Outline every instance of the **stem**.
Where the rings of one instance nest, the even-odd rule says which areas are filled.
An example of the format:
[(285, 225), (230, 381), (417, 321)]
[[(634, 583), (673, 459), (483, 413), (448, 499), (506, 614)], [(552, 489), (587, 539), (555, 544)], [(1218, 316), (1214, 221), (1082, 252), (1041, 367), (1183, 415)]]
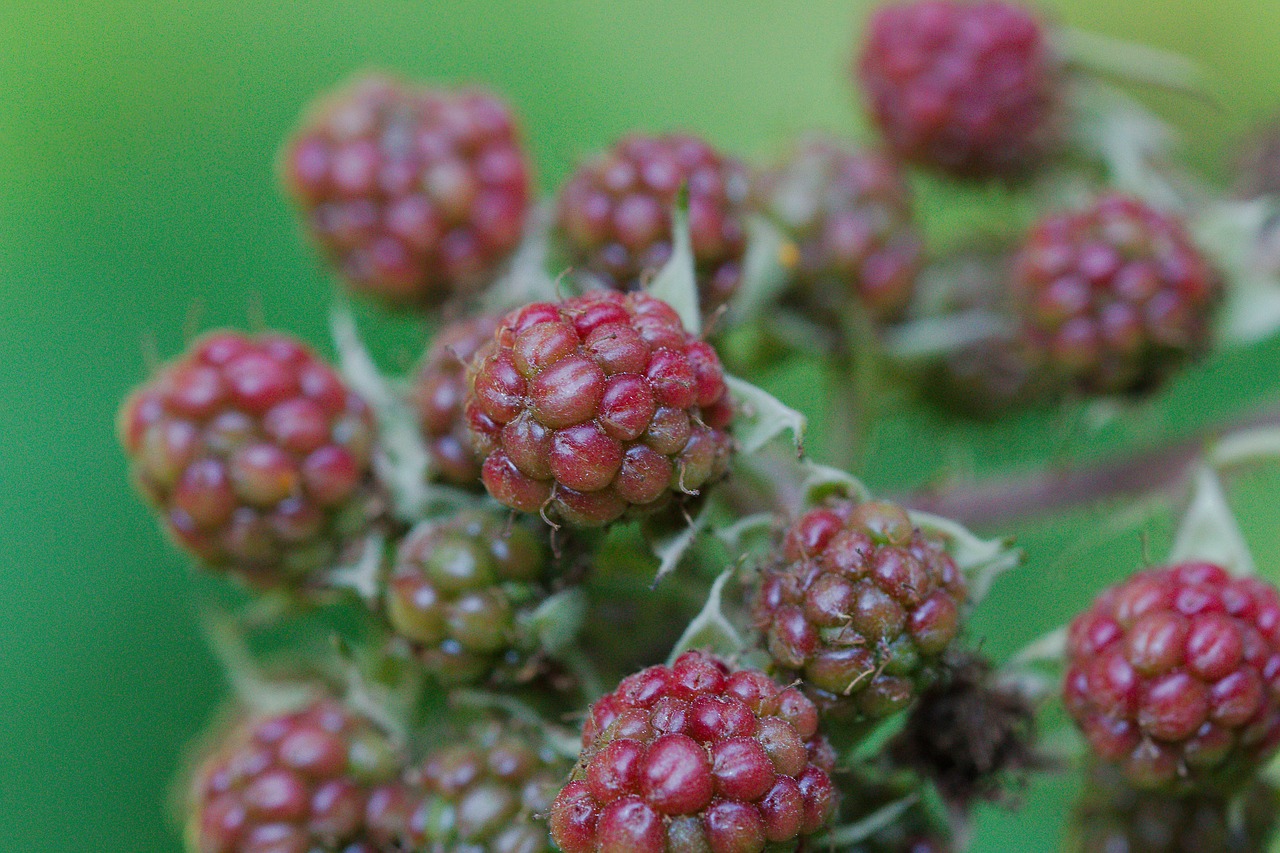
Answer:
[[(1219, 425), (1199, 430), (1187, 439), (1132, 456), (1079, 467), (1063, 467), (972, 483), (925, 489), (895, 497), (900, 503), (977, 527), (1001, 525), (1107, 499), (1126, 498), (1156, 493), (1175, 494), (1188, 483), (1192, 465), (1203, 457), (1207, 446), (1226, 430)], [(1246, 417), (1229, 429), (1233, 433), (1280, 424), (1280, 408), (1268, 408)], [(1258, 459), (1256, 454), (1240, 452), (1222, 455), (1221, 466), (1234, 466)], [(1265, 433), (1245, 433), (1225, 437), (1224, 446), (1239, 450), (1249, 436), (1261, 436)]]

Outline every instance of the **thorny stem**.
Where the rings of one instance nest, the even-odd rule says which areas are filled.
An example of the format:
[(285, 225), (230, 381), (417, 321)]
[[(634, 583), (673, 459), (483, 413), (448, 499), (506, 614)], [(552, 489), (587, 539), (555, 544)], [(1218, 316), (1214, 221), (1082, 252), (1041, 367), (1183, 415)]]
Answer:
[[(1230, 427), (1214, 426), (1202, 429), (1182, 441), (1127, 457), (1076, 467), (1066, 466), (977, 482), (931, 487), (893, 497), (902, 504), (956, 520), (968, 526), (986, 527), (1042, 516), (1059, 510), (1107, 500), (1154, 494), (1176, 494), (1187, 484), (1194, 463), (1203, 457), (1206, 447), (1226, 432), (1228, 442), (1243, 442), (1242, 432), (1256, 428), (1280, 426), (1280, 407), (1271, 407), (1250, 415)], [(1246, 454), (1235, 458), (1219, 458), (1219, 467), (1232, 467), (1254, 460)]]

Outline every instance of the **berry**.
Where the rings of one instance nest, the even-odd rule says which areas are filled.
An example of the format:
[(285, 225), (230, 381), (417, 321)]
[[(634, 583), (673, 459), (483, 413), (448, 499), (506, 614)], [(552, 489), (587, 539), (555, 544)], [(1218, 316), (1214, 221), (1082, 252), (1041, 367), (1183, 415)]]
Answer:
[(558, 199), (557, 232), (569, 262), (607, 287), (632, 291), (668, 261), (672, 251), (672, 212), (682, 187), (687, 188), (690, 233), (702, 310), (709, 315), (732, 296), (741, 281), (746, 244), (746, 220), (749, 186), (746, 168), (695, 137), (675, 134), (657, 137), (634, 135), (623, 138), (604, 154), (580, 167), (564, 186)]
[(1209, 790), (1229, 786), (1272, 754), (1280, 743), (1280, 595), (1274, 587), (1254, 578), (1233, 578), (1217, 565), (1186, 563), (1144, 571), (1102, 593), (1090, 608), (1072, 621), (1069, 632), (1064, 699), (1067, 709), (1100, 759), (1118, 765), (1130, 783), (1145, 788)]
[(464, 400), (466, 392), (466, 364), (496, 332), (498, 318), (486, 315), (455, 323), (442, 330), (433, 341), (418, 371), (413, 391), (413, 400), (432, 461), (434, 471), (443, 481), (460, 486), (480, 485), (480, 462), (473, 452), (464, 414)]
[(473, 682), (489, 677), (501, 664), (518, 665), (526, 649), (517, 624), (519, 614), (540, 602), (545, 595), (540, 583), (547, 570), (545, 548), (527, 528), (492, 514), (473, 509), (443, 521), (423, 521), (399, 545), (395, 566), (386, 589), (384, 608), (386, 617), (396, 635), (407, 640), (427, 669), (447, 684)]
[(366, 813), (372, 787), (394, 779), (403, 761), (386, 737), (370, 722), (330, 698), (318, 698), (297, 712), (244, 718), (214, 745), (212, 753), (202, 762), (192, 780), (188, 810), (189, 850), (205, 853), (371, 853), (384, 849), (370, 844)]
[(953, 560), (940, 545), (916, 530), (905, 510), (890, 503), (838, 501), (803, 515), (785, 532), (780, 560), (766, 572), (753, 602), (754, 618), (777, 670), (802, 677), (811, 695), (827, 709), (840, 709), (866, 719), (878, 719), (904, 709), (935, 674), (938, 661), (958, 632), (967, 585)]
[(288, 193), (303, 215), (310, 235), (352, 289), (396, 305), (432, 305), (477, 291), (520, 242), (530, 198), (529, 172), (510, 108), (494, 96), (479, 90), (446, 91), (407, 83), (387, 75), (364, 74), (322, 97), (309, 110), (282, 154), (282, 179)]
[(904, 160), (963, 178), (1017, 177), (1036, 167), (1055, 147), (1061, 134), (1060, 63), (1051, 46), (1045, 27), (1027, 9), (999, 0), (960, 3), (955, 0), (918, 0), (882, 7), (872, 16), (856, 71), (872, 116), (891, 151)]
[(1084, 211), (1051, 215), (1033, 227), (1016, 259), (1013, 280), (1015, 298), (1027, 341), (1050, 370), (1088, 391), (1110, 393), (1141, 390), (1159, 382), (1174, 366), (1207, 348), (1211, 319), (1222, 285), (1177, 219), (1155, 210), (1139, 200), (1118, 195), (1106, 195)]
[(535, 737), (494, 723), (478, 727), (464, 742), (435, 751), (399, 783), (376, 791), (370, 801), (370, 821), (376, 826), (375, 836), (399, 844), (393, 849), (426, 853), (550, 853), (554, 850), (545, 821), (554, 797), (569, 768), (567, 763), (539, 745)]
[(1135, 789), (1127, 784), (1112, 767), (1099, 766), (1092, 769), (1074, 815), (1076, 839), (1069, 849), (1081, 853), (1246, 853), (1268, 849), (1267, 841), (1274, 829), (1277, 802), (1275, 792), (1260, 780), (1254, 781), (1244, 793), (1234, 801), (1226, 797), (1198, 794), (1179, 797)]
[(493, 340), (469, 364), (466, 415), (489, 494), (508, 507), (581, 526), (600, 526), (625, 515), (662, 509), (676, 494), (692, 494), (725, 474), (733, 444), (725, 431), (734, 413), (718, 357), (710, 346), (687, 333), (671, 306), (643, 293), (594, 292), (557, 304), (535, 302), (504, 317)]
[(895, 162), (881, 154), (847, 149), (836, 141), (819, 138), (799, 146), (785, 162), (761, 178), (758, 189), (759, 205), (797, 245), (798, 261), (795, 278), (800, 298), (818, 312), (838, 311), (849, 298), (856, 299), (878, 320), (898, 319), (910, 301), (922, 259), (922, 242), (912, 219), (910, 191)]
[(625, 678), (616, 691), (595, 702), (584, 727), (582, 754), (567, 784), (558, 795), (550, 812), (551, 836), (565, 853), (662, 853), (667, 850), (760, 853), (768, 843), (792, 850), (829, 822), (837, 803), (829, 775), (835, 756), (818, 732), (818, 712), (797, 689), (780, 687), (758, 669), (733, 670), (713, 656), (697, 651), (682, 654), (671, 667), (654, 666)]
[(132, 393), (120, 410), (117, 428), (139, 490), (157, 508), (174, 540), (213, 569), (229, 572), (260, 588), (302, 583), (309, 574), (332, 564), (344, 545), (367, 527), (374, 509), (371, 463), (374, 422), (367, 404), (304, 344), (275, 332), (255, 337), (225, 330), (200, 337), (185, 353)]

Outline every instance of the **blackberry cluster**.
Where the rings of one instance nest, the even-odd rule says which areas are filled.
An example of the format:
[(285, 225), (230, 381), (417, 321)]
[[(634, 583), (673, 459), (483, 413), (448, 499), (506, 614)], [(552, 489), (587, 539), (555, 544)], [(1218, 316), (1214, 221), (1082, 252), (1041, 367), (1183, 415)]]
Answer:
[(473, 451), (465, 417), (466, 365), (483, 345), (492, 339), (497, 329), (498, 317), (485, 315), (453, 323), (442, 330), (433, 341), (417, 373), (413, 390), (413, 400), (433, 464), (433, 472), (443, 481), (460, 486), (477, 486), (480, 481), (480, 462)]
[(281, 156), (284, 187), (302, 213), (310, 235), (352, 289), (399, 306), (430, 305), (471, 293), (485, 283), (520, 242), (530, 198), (529, 171), (511, 111), (499, 98), (478, 90), (446, 91), (408, 83), (389, 76), (365, 74), (320, 98), (309, 110)]
[(344, 543), (366, 528), (376, 508), (371, 470), (374, 423), (368, 405), (304, 344), (278, 333), (256, 337), (221, 330), (201, 337), (185, 353), (132, 393), (119, 412), (118, 429), (138, 489), (159, 512), (168, 531), (179, 544), (211, 568), (232, 573), (258, 588), (303, 584), (309, 574), (333, 563)]
[(568, 769), (567, 763), (536, 745), (536, 739), (510, 727), (492, 724), (479, 727), (459, 744), (437, 750), (395, 784), (380, 788), (370, 797), (369, 818), (374, 838), (397, 845), (393, 849), (410, 853), (554, 853), (545, 818)]
[(617, 690), (594, 703), (583, 730), (583, 752), (567, 784), (556, 798), (550, 813), (551, 836), (564, 853), (727, 851), (761, 853), (768, 843), (798, 849), (802, 838), (823, 828), (833, 815), (837, 799), (829, 776), (835, 756), (818, 732), (818, 712), (812, 703), (794, 688), (782, 688), (757, 669), (732, 670), (717, 658), (701, 652), (687, 652), (670, 667), (654, 666), (623, 679)]
[(1109, 393), (1135, 391), (1156, 384), (1175, 367), (1208, 347), (1211, 315), (1220, 295), (1221, 283), (1177, 219), (1152, 208), (1140, 200), (1119, 195), (1105, 195), (1083, 211), (1051, 215), (1033, 227), (1015, 261), (1013, 288), (1026, 339), (1048, 370), (1088, 391)]
[(1258, 766), (1280, 746), (1280, 591), (1256, 578), (1233, 578), (1220, 567), (1204, 563), (1187, 563), (1144, 571), (1105, 591), (1086, 612), (1074, 618), (1070, 627), (1064, 705), (1101, 760), (1117, 765), (1130, 783), (1142, 788), (1205, 791), (1230, 787)]
[(841, 501), (806, 513), (786, 530), (779, 562), (767, 570), (753, 601), (754, 618), (777, 670), (800, 676), (811, 695), (826, 708), (852, 710), (861, 718), (878, 719), (904, 709), (936, 674), (938, 661), (958, 632), (967, 588), (957, 565), (941, 546), (914, 528), (906, 511), (890, 503)]
[(517, 666), (524, 651), (517, 625), (518, 614), (541, 601), (545, 594), (541, 583), (548, 567), (544, 545), (527, 528), (482, 510), (471, 510), (444, 521), (422, 521), (401, 543), (385, 594), (385, 615), (395, 634), (407, 640), (427, 669), (448, 685), (484, 680), (502, 665)]
[(667, 505), (674, 496), (693, 494), (725, 474), (733, 445), (726, 429), (734, 413), (716, 350), (687, 332), (672, 307), (645, 294), (598, 291), (557, 304), (533, 303), (502, 319), (494, 340), (479, 351), (469, 366), (466, 414), (488, 493), (508, 507), (581, 526), (600, 526), (629, 513), (651, 512)]
[(819, 312), (838, 311), (850, 298), (858, 301), (874, 318), (883, 321), (899, 318), (910, 302), (923, 255), (921, 239), (912, 216), (910, 191), (895, 161), (881, 154), (850, 149), (834, 140), (817, 137), (798, 147), (785, 162), (760, 177), (757, 195), (760, 208), (797, 244), (798, 260), (794, 274), (799, 298)]
[(1227, 797), (1199, 794), (1177, 797), (1135, 789), (1127, 784), (1112, 767), (1098, 766), (1092, 769), (1074, 815), (1074, 837), (1068, 848), (1072, 853), (1254, 853), (1265, 849), (1276, 825), (1276, 792), (1258, 779), (1233, 801)]
[(203, 853), (390, 853), (372, 843), (367, 817), (371, 789), (392, 779), (401, 771), (402, 759), (383, 734), (372, 723), (329, 698), (321, 698), (294, 712), (244, 719), (220, 740), (196, 771), (191, 784), (189, 804), (188, 848)]
[(1061, 64), (1040, 21), (1025, 8), (1000, 0), (916, 0), (882, 7), (871, 17), (856, 69), (871, 115), (891, 150), (903, 160), (963, 178), (1017, 178), (1034, 168), (1055, 148), (1061, 135)]
[(569, 263), (613, 289), (633, 290), (668, 261), (672, 252), (672, 212), (682, 188), (686, 189), (691, 239), (702, 311), (709, 315), (730, 299), (741, 282), (746, 244), (746, 220), (749, 198), (749, 180), (745, 167), (694, 136), (676, 134), (663, 136), (629, 135), (615, 144), (609, 151), (580, 167), (564, 186), (558, 198), (557, 231)]

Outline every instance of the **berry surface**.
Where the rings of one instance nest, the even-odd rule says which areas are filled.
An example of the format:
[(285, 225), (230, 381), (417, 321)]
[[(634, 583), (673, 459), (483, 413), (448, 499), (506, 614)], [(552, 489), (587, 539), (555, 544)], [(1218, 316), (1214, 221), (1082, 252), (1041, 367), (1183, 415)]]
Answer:
[(937, 672), (937, 663), (959, 631), (967, 584), (954, 561), (939, 544), (915, 529), (907, 513), (896, 505), (875, 501), (860, 503), (840, 501), (806, 513), (786, 530), (777, 564), (767, 569), (753, 602), (754, 617), (775, 667), (782, 673), (801, 677), (807, 690), (826, 710), (851, 712), (858, 717), (877, 720), (906, 708)]
[(366, 818), (371, 789), (395, 778), (402, 769), (402, 760), (383, 733), (370, 722), (330, 698), (322, 698), (295, 712), (247, 718), (234, 726), (199, 767), (192, 781), (188, 811), (187, 847), (193, 853), (391, 853), (390, 849), (373, 844)]
[(501, 666), (518, 667), (524, 653), (516, 621), (520, 612), (531, 609), (546, 596), (541, 584), (548, 565), (544, 546), (527, 527), (511, 523), (502, 516), (473, 509), (443, 521), (423, 521), (401, 542), (385, 594), (384, 613), (395, 634), (409, 642), (417, 658), (442, 682), (452, 684), (482, 681)]
[(1107, 393), (1138, 391), (1158, 383), (1174, 368), (1207, 348), (1212, 316), (1222, 285), (1179, 221), (1134, 198), (1114, 194), (1101, 197), (1083, 211), (1050, 215), (1033, 227), (1015, 261), (1013, 289), (1026, 340), (1046, 369), (1087, 391)]
[(803, 838), (823, 828), (831, 818), (837, 801), (830, 777), (835, 755), (818, 732), (818, 710), (798, 689), (782, 687), (754, 668), (734, 671), (716, 657), (700, 652), (687, 652), (670, 667), (653, 666), (623, 680), (617, 690), (594, 703), (584, 727), (582, 754), (566, 786), (558, 793), (550, 813), (551, 836), (564, 853), (688, 853), (759, 853), (774, 844), (778, 850), (798, 850)]
[(432, 305), (476, 291), (488, 281), (521, 240), (531, 193), (529, 170), (511, 109), (495, 96), (475, 89), (452, 91), (417, 85), (384, 75), (365, 74), (321, 97), (312, 105), (283, 151), (281, 171), (285, 189), (303, 216), (308, 233), (352, 290), (401, 306)]
[(730, 299), (741, 282), (746, 244), (746, 221), (750, 187), (746, 168), (696, 137), (676, 134), (661, 136), (628, 135), (603, 154), (581, 166), (561, 189), (557, 210), (557, 234), (570, 264), (607, 287), (633, 291), (666, 263), (672, 254), (672, 211), (683, 188), (687, 190), (689, 225), (702, 312), (709, 315)]
[(1105, 592), (1070, 624), (1064, 692), (1065, 706), (1098, 757), (1119, 767), (1129, 782), (1141, 788), (1204, 791), (1229, 787), (1271, 755), (1280, 743), (1280, 592), (1255, 578), (1234, 578), (1218, 566), (1200, 562), (1145, 570)]
[(442, 480), (454, 485), (479, 487), (480, 483), (480, 462), (473, 451), (465, 417), (466, 365), (475, 354), (496, 333), (498, 317), (486, 315), (453, 323), (441, 331), (432, 342), (417, 373), (413, 390), (413, 400), (432, 461), (433, 473)]
[(910, 191), (896, 163), (881, 153), (851, 149), (832, 139), (814, 138), (802, 144), (783, 162), (758, 180), (757, 203), (797, 246), (798, 260), (794, 275), (798, 297), (817, 311), (838, 311), (850, 298), (858, 301), (877, 321), (898, 319), (910, 302), (922, 259), (922, 242), (913, 220)]
[(185, 353), (132, 393), (119, 412), (118, 430), (137, 487), (160, 514), (174, 540), (210, 568), (229, 572), (258, 587), (303, 584), (309, 574), (333, 564), (343, 545), (365, 529), (376, 506), (371, 469), (374, 422), (367, 404), (304, 344), (278, 333), (253, 336), (222, 330), (200, 337)]
[(726, 430), (734, 412), (716, 350), (687, 332), (672, 307), (646, 294), (597, 291), (560, 303), (533, 303), (504, 317), (493, 340), (478, 353), (469, 365), (466, 416), (477, 454), (483, 458), (482, 479), (490, 495), (508, 507), (577, 526), (600, 526), (625, 515), (651, 512), (669, 505), (674, 497), (694, 494), (725, 474), (733, 444)]
[(480, 726), (459, 743), (432, 752), (397, 783), (377, 789), (370, 798), (369, 815), (373, 838), (397, 845), (393, 849), (407, 853), (554, 853), (546, 819), (554, 798), (569, 769), (569, 763), (540, 746), (537, 737), (513, 727), (494, 723)]
[(1254, 782), (1236, 799), (1207, 795), (1172, 796), (1136, 789), (1126, 784), (1112, 767), (1093, 767), (1073, 815), (1075, 837), (1066, 849), (1073, 853), (1251, 853), (1267, 849), (1267, 841), (1275, 829), (1277, 801), (1275, 791), (1261, 781)]
[(1043, 24), (1027, 9), (1001, 0), (918, 0), (880, 7), (870, 19), (856, 70), (869, 111), (890, 149), (903, 160), (962, 178), (1019, 177), (1035, 167), (1053, 150), (1060, 134), (1060, 67)]

